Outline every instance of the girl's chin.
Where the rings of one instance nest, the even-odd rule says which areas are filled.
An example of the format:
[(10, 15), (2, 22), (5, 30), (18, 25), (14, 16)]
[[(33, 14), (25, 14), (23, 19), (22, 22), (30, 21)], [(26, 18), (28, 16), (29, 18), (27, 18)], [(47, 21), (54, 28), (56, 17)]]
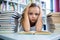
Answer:
[(30, 22), (33, 23), (35, 23), (35, 21)]

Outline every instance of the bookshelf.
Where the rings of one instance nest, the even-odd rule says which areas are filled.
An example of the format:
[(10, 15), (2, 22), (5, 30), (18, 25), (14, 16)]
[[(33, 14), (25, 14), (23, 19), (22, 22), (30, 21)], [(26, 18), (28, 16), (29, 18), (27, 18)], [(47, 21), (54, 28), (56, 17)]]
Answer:
[(0, 3), (0, 11), (16, 11), (20, 13), (21, 15), (21, 13), (26, 6), (27, 4), (31, 3), (31, 0), (1, 0)]
[(18, 5), (19, 4), (15, 1), (17, 0), (2, 0), (0, 3), (0, 11), (17, 11)]

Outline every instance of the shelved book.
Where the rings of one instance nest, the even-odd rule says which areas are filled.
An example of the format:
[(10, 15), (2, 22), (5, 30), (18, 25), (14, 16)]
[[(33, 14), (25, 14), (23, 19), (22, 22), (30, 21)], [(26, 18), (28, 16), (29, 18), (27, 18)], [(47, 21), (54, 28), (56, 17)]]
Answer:
[(3, 2), (1, 3), (0, 4), (0, 10), (5, 11), (6, 10), (6, 6), (4, 2)]

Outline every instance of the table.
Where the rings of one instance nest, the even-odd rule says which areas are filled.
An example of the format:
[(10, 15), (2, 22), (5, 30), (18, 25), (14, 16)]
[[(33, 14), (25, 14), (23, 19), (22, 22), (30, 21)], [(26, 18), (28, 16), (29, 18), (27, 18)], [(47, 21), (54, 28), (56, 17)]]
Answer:
[(0, 38), (4, 39), (5, 40), (58, 40), (60, 38), (60, 34), (55, 34), (53, 33), (49, 35), (23, 35), (16, 33), (12, 33), (14, 34), (0, 34)]

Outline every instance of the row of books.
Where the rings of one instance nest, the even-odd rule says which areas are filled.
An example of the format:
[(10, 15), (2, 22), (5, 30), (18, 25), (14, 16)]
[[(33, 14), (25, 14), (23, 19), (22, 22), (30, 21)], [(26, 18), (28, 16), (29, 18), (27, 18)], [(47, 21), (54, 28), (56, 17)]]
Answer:
[[(20, 12), (20, 9), (17, 8), (20, 8), (20, 4), (25, 5), (29, 2), (30, 2), (30, 0), (26, 1), (28, 0), (3, 0), (5, 1), (2, 0), (0, 4), (0, 10), (5, 11), (18, 11), (19, 10)], [(26, 4), (26, 2), (27, 2), (27, 3)]]
[(13, 14), (14, 13), (3, 13), (1, 14), (0, 15), (0, 33), (9, 33), (7, 32), (12, 33), (14, 33), (15, 25), (15, 21), (13, 17), (12, 18)]
[(8, 1), (19, 1), (17, 0), (5, 0)]
[(49, 29), (50, 32), (59, 33), (60, 33), (60, 12), (54, 12), (56, 13), (52, 13), (48, 14), (47, 18), (47, 22)]
[(16, 11), (18, 7), (19, 6), (15, 3), (11, 2), (9, 2), (7, 6), (7, 2), (2, 2), (0, 5), (0, 10), (5, 11)]

